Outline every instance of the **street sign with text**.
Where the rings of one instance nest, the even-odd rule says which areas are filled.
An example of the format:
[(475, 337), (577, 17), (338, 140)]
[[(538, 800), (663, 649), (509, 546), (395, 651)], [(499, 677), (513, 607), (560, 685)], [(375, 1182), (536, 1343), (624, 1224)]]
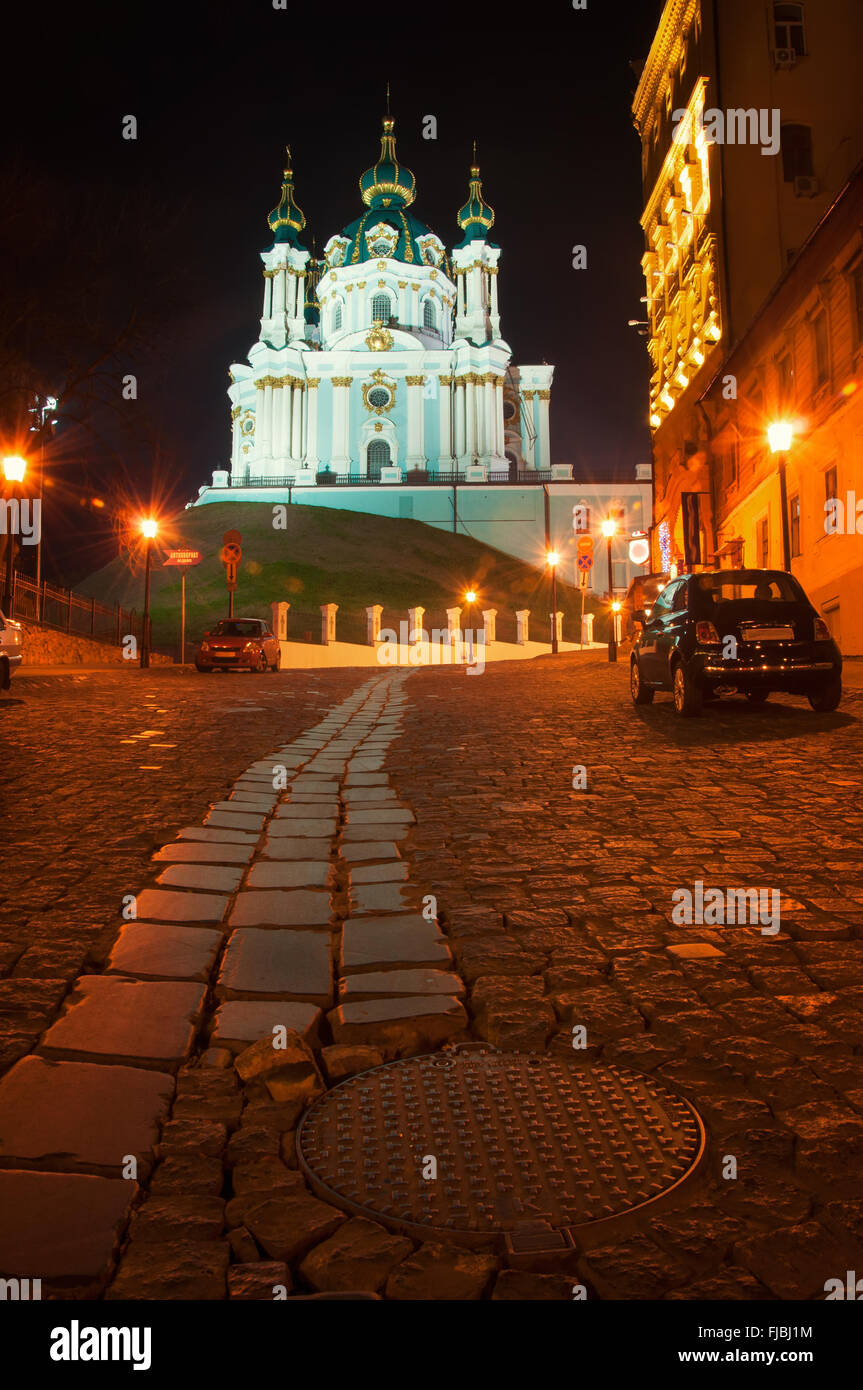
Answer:
[(201, 563), (202, 557), (202, 552), (190, 549), (178, 549), (168, 551), (163, 561), (163, 566), (171, 566), (182, 567), (195, 566)]

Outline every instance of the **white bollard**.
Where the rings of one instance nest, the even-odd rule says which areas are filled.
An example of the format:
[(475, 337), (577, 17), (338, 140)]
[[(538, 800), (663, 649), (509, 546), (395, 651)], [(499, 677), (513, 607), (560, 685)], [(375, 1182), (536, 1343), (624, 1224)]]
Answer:
[(483, 620), (484, 640), (487, 645), (496, 641), (496, 622), (497, 610), (493, 609), (483, 610)]
[(529, 622), (530, 610), (520, 610), (516, 612), (517, 626), (517, 644), (523, 645), (529, 642)]
[(383, 609), (381, 605), (377, 604), (366, 607), (367, 629), (367, 640), (368, 644), (373, 646), (377, 645), (380, 640), (381, 617)]
[(334, 603), (321, 605), (322, 627), (322, 644), (327, 645), (336, 641), (336, 613), (339, 605)]
[(288, 624), (288, 614), (290, 603), (282, 601), (271, 602), (272, 624), (273, 635), (280, 641), (288, 641), (288, 636), (287, 628)]
[(415, 606), (408, 609), (408, 639), (410, 643), (421, 642), (422, 638), (425, 608), (421, 606)]
[(585, 614), (582, 620), (582, 642), (585, 646), (593, 643), (593, 636), (594, 614)]

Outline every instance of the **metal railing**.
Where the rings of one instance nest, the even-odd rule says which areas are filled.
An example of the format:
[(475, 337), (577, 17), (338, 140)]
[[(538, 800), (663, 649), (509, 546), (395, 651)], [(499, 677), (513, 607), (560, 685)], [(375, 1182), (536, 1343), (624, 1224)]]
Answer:
[(38, 585), (30, 577), (16, 571), (14, 575), (11, 618), (86, 637), (108, 644), (120, 645), (125, 637), (132, 633), (140, 642), (143, 630), (143, 616), (134, 609), (124, 609), (118, 604), (109, 606), (70, 590), (44, 582)]
[(360, 474), (330, 474), (326, 483), (296, 483), (294, 476), (269, 477), (251, 476), (244, 480), (231, 476), (229, 482), (231, 488), (275, 488), (329, 486), (371, 487), (390, 486), (481, 486), (485, 483), (520, 486), (527, 484), (543, 484), (556, 481), (569, 482), (573, 479), (555, 479), (551, 469), (538, 470), (502, 471), (491, 471), (484, 480), (468, 481), (464, 472), (423, 472), (421, 479), (416, 472), (408, 479), (404, 473), (396, 483), (382, 483), (380, 478), (373, 478)]

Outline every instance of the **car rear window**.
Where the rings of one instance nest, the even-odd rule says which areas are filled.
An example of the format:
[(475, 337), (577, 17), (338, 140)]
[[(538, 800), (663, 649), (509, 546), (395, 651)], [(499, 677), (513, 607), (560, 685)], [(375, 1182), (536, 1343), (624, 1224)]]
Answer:
[(712, 574), (696, 576), (696, 582), (699, 593), (711, 596), (715, 603), (748, 601), (789, 603), (801, 601), (801, 593), (791, 576), (778, 572), (764, 573), (738, 573), (730, 572), (727, 576)]
[(250, 620), (221, 620), (213, 630), (214, 635), (234, 637), (255, 637), (261, 634), (261, 623)]

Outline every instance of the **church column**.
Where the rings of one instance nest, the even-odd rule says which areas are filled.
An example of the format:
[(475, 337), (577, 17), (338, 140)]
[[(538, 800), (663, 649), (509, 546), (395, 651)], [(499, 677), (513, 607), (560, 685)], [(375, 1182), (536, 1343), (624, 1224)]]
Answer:
[(491, 293), (491, 314), (496, 317), (499, 313), (498, 298), (498, 282), (497, 267), (490, 267), (489, 270)]
[(406, 316), (407, 308), (406, 297), (407, 281), (398, 281), (398, 322), (402, 325), (406, 323)]
[(550, 389), (544, 389), (537, 392), (537, 396), (539, 404), (539, 416), (537, 446), (538, 455), (537, 462), (537, 468), (547, 468), (551, 467), (550, 452), (549, 411), (550, 395)]
[(271, 316), (272, 292), (272, 280), (273, 278), (269, 272), (264, 271), (264, 289), (262, 317), (268, 320)]
[(465, 411), (466, 419), (466, 429), (465, 454), (467, 463), (472, 463), (477, 450), (476, 387), (476, 377), (475, 373), (470, 373), (465, 377), (466, 389)]
[(317, 419), (319, 378), (308, 378), (306, 382), (307, 398), (307, 433), (305, 467), (317, 469), (319, 462), (317, 451)]
[(486, 373), (484, 379), (484, 407), (483, 412), (485, 425), (482, 455), (489, 461), (496, 451), (495, 408), (495, 397), (494, 378), (491, 373)]
[(495, 453), (500, 458), (505, 458), (505, 438), (503, 412), (503, 378), (497, 377), (495, 383), (495, 396), (494, 400), (495, 418)]
[(349, 448), (349, 394), (351, 382), (351, 377), (332, 377), (334, 392), (333, 423), (333, 439), (331, 464), (335, 472), (348, 472), (350, 463)]
[(463, 378), (455, 378), (455, 428), (454, 432), (455, 444), (455, 456), (458, 461), (464, 457), (466, 432), (465, 425), (465, 390)]
[(408, 468), (425, 468), (427, 461), (424, 454), (424, 411), (423, 388), (425, 379), (423, 375), (406, 376), (405, 381), (407, 387), (408, 447), (405, 463)]
[(270, 459), (272, 454), (272, 387), (270, 378), (262, 378), (258, 384), (258, 392), (256, 416), (256, 433), (257, 457), (259, 461)]
[(303, 391), (302, 382), (294, 382), (292, 389), (292, 424), (291, 455), (294, 460), (298, 462), (302, 461), (302, 425)]
[(272, 451), (274, 459), (278, 459), (282, 452), (282, 443), (283, 439), (282, 428), (282, 403), (283, 391), (281, 379), (274, 379), (272, 389), (273, 394), (272, 415)]
[(438, 461), (438, 466), (441, 471), (453, 471), (452, 442), (452, 385), (453, 379), (451, 375), (439, 375), (440, 399), (440, 449)]
[(421, 325), (421, 316), (419, 310), (419, 297), (420, 285), (416, 282), (411, 282), (410, 287), (411, 292), (410, 301), (410, 326), (417, 327)]
[(277, 269), (273, 282), (273, 317), (284, 315), (285, 311), (285, 293), (286, 287), (285, 283), (286, 271), (283, 267)]
[(523, 454), (527, 468), (531, 470), (536, 469), (536, 427), (535, 422), (534, 391), (526, 391), (522, 393), (523, 411), (525, 419), (525, 427), (522, 431)]
[(241, 434), (239, 426), (239, 420), (241, 409), (238, 405), (232, 409), (232, 455), (231, 460), (232, 470), (232, 474), (237, 475), (239, 471), (239, 467), (241, 456)]
[(456, 272), (457, 296), (457, 314), (460, 319), (464, 314), (464, 273)]

